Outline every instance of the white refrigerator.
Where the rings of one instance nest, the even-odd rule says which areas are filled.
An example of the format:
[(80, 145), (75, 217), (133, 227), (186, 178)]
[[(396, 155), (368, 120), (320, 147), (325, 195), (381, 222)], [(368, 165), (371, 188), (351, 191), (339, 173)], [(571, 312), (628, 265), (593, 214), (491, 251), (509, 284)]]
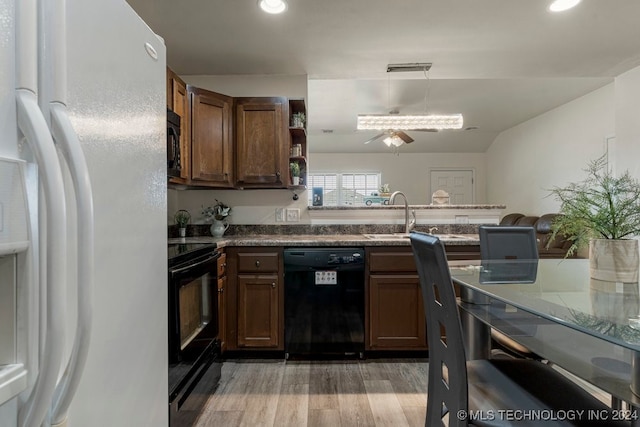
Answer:
[(123, 0), (0, 0), (0, 427), (85, 426), (154, 427), (168, 426), (167, 368), (167, 270), (165, 45)]

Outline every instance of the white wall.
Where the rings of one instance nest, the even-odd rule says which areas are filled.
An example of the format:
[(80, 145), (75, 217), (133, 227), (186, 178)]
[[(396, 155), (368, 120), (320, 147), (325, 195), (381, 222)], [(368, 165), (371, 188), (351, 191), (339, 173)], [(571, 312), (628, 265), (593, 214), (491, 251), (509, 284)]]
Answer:
[(616, 148), (615, 158), (617, 171), (629, 170), (633, 176), (640, 178), (640, 67), (636, 68), (618, 76), (615, 80)]
[[(331, 171), (384, 171), (382, 178), (383, 183), (390, 183), (392, 191), (401, 190), (406, 194), (410, 204), (430, 204), (429, 183), (429, 168), (442, 167), (474, 169), (476, 182), (476, 203), (485, 203), (486, 198), (485, 183), (485, 154), (401, 154), (397, 156), (390, 153), (347, 154), (313, 153), (310, 159), (310, 170), (314, 172)], [(229, 221), (236, 224), (275, 224), (275, 209), (280, 208), (300, 208), (300, 223), (309, 223), (311, 219), (307, 211), (307, 191), (297, 192), (299, 200), (293, 201), (294, 192), (286, 190), (169, 190), (168, 201), (168, 223), (173, 225), (173, 214), (179, 209), (186, 209), (192, 214), (192, 223), (202, 222), (201, 211), (203, 206), (213, 205), (217, 199), (232, 207), (232, 216)]]
[(275, 96), (282, 96), (292, 98), (302, 98), (307, 99), (307, 75), (301, 75), (288, 76), (278, 75), (224, 75), (220, 76), (210, 75), (181, 75), (180, 77), (188, 84), (204, 89), (213, 91), (234, 97)]
[(486, 203), (486, 167), (485, 154), (481, 153), (458, 154), (428, 153), (401, 153), (397, 155), (390, 153), (365, 153), (361, 154), (351, 153), (312, 153), (310, 157), (310, 171), (315, 172), (330, 172), (343, 171), (382, 172), (382, 183), (389, 183), (392, 191), (400, 190), (406, 194), (410, 204), (431, 204), (431, 199), (429, 173), (430, 168), (461, 168), (475, 170), (475, 203)]
[(603, 154), (605, 138), (615, 134), (615, 108), (614, 83), (606, 86), (499, 134), (487, 152), (487, 202), (492, 203), (504, 203), (507, 207), (506, 212), (520, 212), (524, 214), (539, 215), (550, 212), (557, 212), (560, 203), (548, 196), (550, 188), (583, 179), (587, 163)]

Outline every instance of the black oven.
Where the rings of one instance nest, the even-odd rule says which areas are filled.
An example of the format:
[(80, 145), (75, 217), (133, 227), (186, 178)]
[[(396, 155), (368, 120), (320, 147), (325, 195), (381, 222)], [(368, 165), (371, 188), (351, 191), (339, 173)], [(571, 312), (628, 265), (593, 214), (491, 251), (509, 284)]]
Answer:
[(220, 256), (213, 244), (178, 244), (169, 246), (169, 267), (168, 274), (169, 296), (169, 335), (168, 339), (169, 353), (169, 397), (170, 423), (171, 427), (192, 426), (207, 398), (216, 390), (220, 376), (221, 366), (218, 321), (217, 261)]
[(167, 108), (167, 176), (181, 177), (181, 163), (180, 140), (180, 132), (181, 134), (180, 123), (181, 119), (179, 115), (171, 110)]

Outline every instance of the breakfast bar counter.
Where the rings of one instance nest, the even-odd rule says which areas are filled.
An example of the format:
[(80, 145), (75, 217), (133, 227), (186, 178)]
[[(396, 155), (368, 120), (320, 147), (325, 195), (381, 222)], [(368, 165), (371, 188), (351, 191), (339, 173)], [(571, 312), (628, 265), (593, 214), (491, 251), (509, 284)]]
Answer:
[[(181, 238), (169, 238), (169, 244), (190, 243), (214, 243), (220, 248), (230, 246), (317, 246), (321, 247), (352, 246), (410, 246), (410, 242), (406, 235), (398, 233), (369, 233), (365, 234), (342, 234), (320, 235), (277, 235), (273, 234), (255, 235), (231, 235), (218, 238), (210, 236), (197, 236)], [(479, 239), (477, 234), (448, 234), (439, 236), (441, 241), (447, 246), (479, 246)]]

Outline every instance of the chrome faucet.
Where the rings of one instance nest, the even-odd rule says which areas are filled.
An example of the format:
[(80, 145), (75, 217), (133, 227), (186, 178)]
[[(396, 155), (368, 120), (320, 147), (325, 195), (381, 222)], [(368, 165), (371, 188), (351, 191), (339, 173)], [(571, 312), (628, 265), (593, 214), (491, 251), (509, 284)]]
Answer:
[(410, 222), (409, 219), (409, 207), (407, 198), (405, 194), (400, 191), (396, 191), (391, 194), (389, 201), (390, 205), (394, 204), (395, 199), (397, 195), (401, 195), (404, 199), (405, 215), (405, 234), (409, 234), (414, 227), (416, 222), (415, 213), (414, 209), (411, 211), (413, 218)]

